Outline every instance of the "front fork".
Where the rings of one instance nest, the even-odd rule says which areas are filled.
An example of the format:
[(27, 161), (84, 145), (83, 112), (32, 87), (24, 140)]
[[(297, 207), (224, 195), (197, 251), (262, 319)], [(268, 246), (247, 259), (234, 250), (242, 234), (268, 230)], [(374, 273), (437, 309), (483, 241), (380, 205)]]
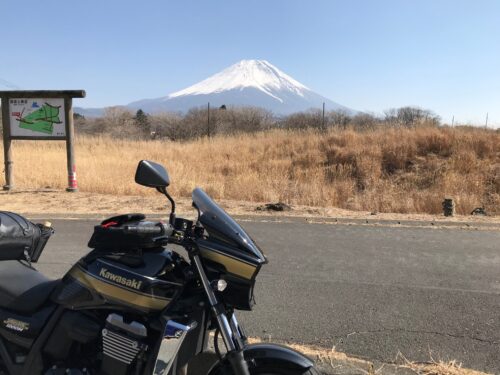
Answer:
[(243, 350), (246, 343), (246, 338), (236, 319), (234, 312), (229, 320), (228, 318), (224, 306), (219, 302), (206, 275), (199, 255), (193, 255), (193, 260), (196, 267), (206, 293), (213, 313), (216, 319), (224, 342), (227, 349), (227, 353), (226, 357), (229, 361), (233, 370), (236, 375), (250, 375), (248, 367), (243, 355)]

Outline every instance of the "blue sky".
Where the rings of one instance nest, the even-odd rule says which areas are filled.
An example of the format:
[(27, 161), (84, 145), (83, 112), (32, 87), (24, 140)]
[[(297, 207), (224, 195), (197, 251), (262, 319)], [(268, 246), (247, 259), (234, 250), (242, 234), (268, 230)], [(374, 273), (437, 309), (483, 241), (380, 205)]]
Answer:
[(355, 109), (380, 113), (389, 108), (415, 104), (433, 110), (450, 123), (453, 115), (457, 121), (483, 124), (488, 111), (490, 124), (500, 126), (500, 0), (476, 0), (322, 1), (230, 0), (196, 1), (101, 1), (89, 0), (76, 2), (47, 0), (43, 2), (27, 0), (20, 2), (0, 0), (0, 30), (5, 36), (0, 53), (0, 90), (13, 85), (23, 89), (86, 89), (88, 98), (77, 102), (78, 106), (93, 107), (127, 103), (138, 99), (164, 96), (197, 82), (242, 59), (265, 59), (315, 91), (339, 103)]

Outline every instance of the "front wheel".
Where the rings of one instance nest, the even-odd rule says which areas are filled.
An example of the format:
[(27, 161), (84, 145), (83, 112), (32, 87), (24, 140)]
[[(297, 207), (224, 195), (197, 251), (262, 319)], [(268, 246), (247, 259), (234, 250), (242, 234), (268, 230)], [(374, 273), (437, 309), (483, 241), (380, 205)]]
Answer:
[[(217, 356), (213, 353), (209, 353), (205, 352), (205, 353), (200, 354), (191, 361), (188, 367), (187, 375), (193, 375), (206, 374), (210, 368), (213, 368), (209, 375), (232, 375), (232, 371), (227, 366), (223, 369), (217, 366)], [(313, 367), (306, 369), (284, 369), (282, 364), (269, 364), (255, 367), (249, 369), (251, 375), (320, 375), (319, 371)]]
[[(314, 368), (314, 364), (311, 360), (300, 353), (284, 346), (272, 344), (256, 344), (245, 347), (244, 352), (244, 356), (249, 366), (249, 371), (251, 375), (320, 375), (319, 371)], [(210, 370), (209, 375), (234, 375), (228, 362), (226, 361), (219, 362)]]

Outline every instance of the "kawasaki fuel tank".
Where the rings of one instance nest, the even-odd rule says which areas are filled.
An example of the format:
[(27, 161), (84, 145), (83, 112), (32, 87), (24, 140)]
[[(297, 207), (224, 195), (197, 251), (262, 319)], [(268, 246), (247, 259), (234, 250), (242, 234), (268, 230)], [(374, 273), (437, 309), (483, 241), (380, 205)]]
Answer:
[(68, 272), (55, 295), (55, 302), (73, 309), (106, 307), (125, 310), (137, 310), (147, 312), (152, 312), (164, 310), (176, 296), (182, 291), (184, 284), (180, 268), (183, 261), (177, 254), (166, 250), (162, 252), (146, 253), (136, 256), (128, 254), (123, 255), (103, 255), (93, 252), (81, 260)]

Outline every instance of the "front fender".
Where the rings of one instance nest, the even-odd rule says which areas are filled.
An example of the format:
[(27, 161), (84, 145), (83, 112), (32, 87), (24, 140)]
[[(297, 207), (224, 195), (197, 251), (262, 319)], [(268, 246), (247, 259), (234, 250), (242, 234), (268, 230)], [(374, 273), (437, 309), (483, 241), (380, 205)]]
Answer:
[[(259, 368), (276, 367), (283, 369), (294, 371), (300, 370), (304, 371), (314, 366), (314, 364), (312, 360), (300, 353), (288, 347), (275, 344), (260, 343), (246, 346), (243, 350), (244, 352), (244, 357), (248, 364), (250, 370), (255, 367)], [(229, 372), (225, 370), (231, 368), (229, 364), (225, 362), (217, 362), (209, 372), (209, 375), (223, 375)]]

